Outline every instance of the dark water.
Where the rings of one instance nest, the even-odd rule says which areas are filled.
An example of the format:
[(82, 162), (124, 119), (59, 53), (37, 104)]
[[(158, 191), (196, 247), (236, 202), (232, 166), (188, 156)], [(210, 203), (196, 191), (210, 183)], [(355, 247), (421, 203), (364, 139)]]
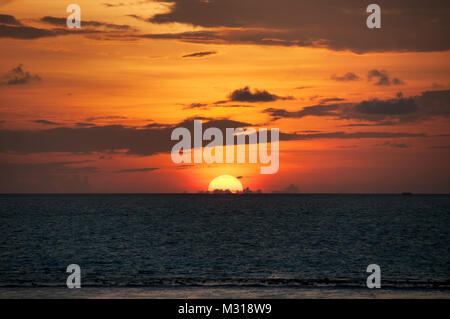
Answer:
[(65, 271), (69, 264), (81, 265), (83, 287), (220, 287), (344, 287), (365, 287), (367, 266), (374, 263), (381, 266), (382, 287), (420, 287), (428, 289), (450, 289), (450, 195), (271, 195), (245, 196), (201, 195), (0, 195), (0, 287), (64, 287), (68, 275)]

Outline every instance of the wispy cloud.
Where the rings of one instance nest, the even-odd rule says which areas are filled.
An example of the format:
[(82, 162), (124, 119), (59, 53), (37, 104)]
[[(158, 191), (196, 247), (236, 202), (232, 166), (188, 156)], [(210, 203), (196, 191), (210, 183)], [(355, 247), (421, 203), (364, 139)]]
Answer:
[(345, 82), (358, 81), (362, 79), (357, 75), (351, 72), (349, 72), (341, 76), (335, 75), (335, 74), (331, 76), (331, 79), (340, 82)]
[(233, 91), (229, 96), (229, 101), (246, 102), (251, 102), (249, 103), (258, 102), (273, 102), (279, 100), (293, 100), (294, 98), (290, 96), (286, 97), (280, 96), (270, 93), (266, 90), (262, 90), (256, 89), (253, 93), (247, 85), (246, 87)]
[(373, 69), (368, 72), (368, 81), (370, 82), (375, 79), (374, 84), (378, 86), (402, 85), (405, 83), (400, 79), (398, 78), (393, 78), (391, 79), (387, 72), (385, 70), (381, 70)]
[(203, 51), (201, 52), (197, 52), (189, 54), (184, 55), (181, 57), (186, 58), (199, 58), (211, 55), (214, 55), (218, 53), (215, 51)]
[[(394, 99), (382, 100), (376, 99), (368, 100), (357, 103), (348, 103), (322, 104), (305, 107), (297, 111), (289, 111), (285, 109), (275, 108), (269, 108), (262, 111), (269, 114), (273, 120), (284, 118), (303, 118), (307, 116), (326, 117), (333, 117), (337, 119), (354, 120), (366, 122), (370, 122), (371, 126), (380, 125), (393, 125), (401, 123), (410, 123), (437, 117), (450, 118), (450, 91), (427, 91), (418, 96), (405, 98), (401, 95)], [(356, 123), (356, 126), (370, 126), (366, 123)]]
[(42, 80), (40, 76), (36, 74), (32, 74), (29, 72), (24, 70), (23, 66), (24, 65), (20, 64), (18, 66), (14, 68), (6, 74), (2, 76), (2, 80), (3, 79), (0, 83), (0, 85), (7, 85), (12, 86), (23, 85), (28, 84), (32, 82), (38, 82)]
[(128, 173), (145, 172), (150, 172), (160, 169), (158, 168), (137, 168), (135, 169), (125, 169), (117, 171), (117, 173)]
[(50, 121), (41, 119), (39, 120), (33, 120), (32, 122), (39, 124), (48, 125), (61, 125), (61, 123), (57, 122)]

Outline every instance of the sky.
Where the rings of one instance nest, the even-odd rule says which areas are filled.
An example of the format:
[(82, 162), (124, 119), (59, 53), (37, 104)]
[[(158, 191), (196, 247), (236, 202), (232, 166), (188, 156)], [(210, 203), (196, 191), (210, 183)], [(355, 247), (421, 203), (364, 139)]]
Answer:
[[(163, 193), (204, 191), (215, 177), (226, 174), (238, 178), (244, 187), (265, 192), (296, 190), (303, 193), (450, 193), (450, 52), (450, 3), (446, 1), (376, 1), (381, 8), (381, 29), (369, 29), (366, 24), (368, 2), (356, 0), (315, 1), (275, 0), (76, 0), (81, 9), (81, 29), (68, 29), (66, 25), (68, 2), (57, 0), (0, 0), (0, 193)], [(194, 119), (202, 119), (205, 127), (230, 128), (280, 128), (279, 169), (276, 174), (262, 175), (259, 164), (175, 164), (171, 159), (171, 132), (178, 127), (191, 127)]]

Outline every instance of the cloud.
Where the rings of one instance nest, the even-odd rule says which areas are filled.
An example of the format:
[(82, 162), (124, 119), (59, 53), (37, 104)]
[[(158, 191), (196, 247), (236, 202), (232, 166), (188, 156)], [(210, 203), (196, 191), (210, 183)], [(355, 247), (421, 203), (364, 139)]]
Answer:
[(109, 3), (103, 3), (102, 5), (106, 7), (112, 8), (113, 7), (121, 7), (127, 5), (124, 3), (119, 3), (115, 4)]
[[(0, 25), (0, 36), (19, 39), (33, 39), (52, 36), (76, 34), (85, 34), (91, 38), (100, 39), (132, 40), (141, 39), (175, 39), (186, 42), (216, 44), (243, 44), (324, 48), (340, 51), (347, 50), (360, 54), (371, 52), (425, 52), (450, 50), (450, 43), (446, 37), (450, 24), (447, 13), (450, 9), (450, 3), (445, 0), (435, 0), (424, 6), (421, 0), (399, 0), (395, 1), (381, 0), (377, 3), (382, 7), (383, 24), (381, 29), (373, 30), (366, 27), (366, 6), (357, 0), (307, 0), (303, 1), (283, 0), (276, 1), (270, 0), (216, 0), (212, 1), (186, 0), (169, 0), (163, 1), (155, 0), (166, 4), (170, 12), (156, 14), (149, 18), (143, 18), (136, 14), (129, 14), (129, 16), (152, 23), (162, 24), (179, 23), (201, 27), (207, 30), (189, 32), (140, 34), (130, 26), (93, 21), (92, 27), (107, 28), (113, 31), (101, 30), (67, 30), (62, 28), (49, 30), (22, 26)], [(120, 6), (125, 3), (103, 3), (108, 7)], [(136, 1), (125, 4), (130, 5), (145, 3), (150, 1)], [(91, 33), (101, 33), (94, 37)], [(413, 26), (416, 32), (410, 32)]]
[(369, 71), (368, 74), (368, 80), (369, 82), (373, 80), (375, 80), (375, 85), (380, 86), (401, 85), (405, 84), (404, 83), (403, 81), (397, 78), (390, 79), (390, 78), (386, 71), (373, 69), (373, 70)]
[(203, 103), (193, 103), (186, 105), (185, 105), (183, 109), (197, 109), (208, 110), (212, 108), (222, 107), (223, 108), (247, 108), (254, 107), (253, 105), (235, 104), (230, 104), (229, 105), (230, 101), (218, 101), (211, 104)]
[(39, 124), (50, 125), (61, 125), (61, 123), (53, 122), (54, 121), (42, 120), (33, 120), (32, 122)]
[(117, 173), (127, 173), (144, 172), (150, 172), (160, 169), (158, 168), (140, 168), (138, 169), (125, 169), (117, 171)]
[[(142, 156), (148, 156), (157, 154), (170, 152), (175, 142), (171, 141), (171, 132), (177, 127), (184, 127), (193, 132), (194, 122), (194, 118), (190, 118), (181, 122), (168, 126), (164, 125), (147, 128), (141, 128), (125, 127), (120, 125), (116, 125), (85, 127), (60, 127), (43, 130), (0, 130), (0, 152), (34, 153), (49, 152), (88, 153), (95, 152), (106, 152), (122, 150), (126, 150), (128, 154)], [(225, 119), (217, 119), (196, 117), (204, 120), (203, 126), (205, 130), (210, 127), (216, 127), (225, 132), (226, 128), (232, 128), (247, 127), (252, 124)]]
[(17, 26), (21, 25), (20, 21), (19, 21), (13, 16), (4, 14), (0, 14), (0, 24), (15, 25)]
[(286, 194), (296, 194), (300, 192), (299, 188), (295, 185), (293, 184), (288, 185), (285, 189), (278, 191), (273, 191), (273, 193)]
[[(112, 24), (94, 21), (81, 22), (85, 25), (92, 28), (72, 29), (68, 29), (66, 26), (66, 18), (44, 17), (40, 21), (56, 27), (48, 29), (33, 27), (24, 25), (13, 16), (5, 15), (0, 16), (0, 38), (8, 38), (26, 40), (31, 40), (48, 37), (64, 36), (76, 34), (78, 35), (82, 34), (94, 38), (95, 33), (119, 40), (131, 40), (135, 38), (134, 32), (137, 30), (127, 25), (122, 25)], [(100, 36), (95, 39), (104, 39)]]
[(381, 116), (390, 115), (406, 115), (417, 112), (419, 107), (413, 98), (398, 98), (400, 99), (384, 100), (380, 100), (376, 99), (365, 101), (355, 105), (356, 106), (352, 109), (356, 112), (365, 115), (383, 115)]
[(118, 3), (103, 3), (102, 5), (106, 7), (111, 8), (127, 6), (140, 5), (152, 2), (155, 0), (140, 0), (142, 1), (137, 1), (125, 3), (122, 2)]
[(444, 91), (427, 91), (418, 96), (405, 98), (400, 95), (394, 99), (382, 100), (376, 99), (368, 100), (357, 103), (338, 103), (326, 105), (316, 105), (305, 107), (298, 111), (287, 111), (286, 109), (272, 108), (265, 109), (263, 112), (268, 114), (275, 120), (282, 118), (302, 118), (307, 116), (326, 117), (332, 117), (343, 120), (354, 120), (372, 122), (370, 123), (358, 123), (353, 126), (393, 125), (401, 123), (409, 123), (426, 120), (439, 117), (446, 118), (450, 118), (450, 90)]
[(344, 82), (357, 81), (361, 80), (361, 78), (355, 74), (351, 72), (349, 72), (341, 76), (333, 75), (332, 74), (331, 79), (340, 82)]
[(192, 103), (190, 104), (185, 106), (184, 109), (205, 109), (209, 108), (208, 104), (202, 103)]
[(217, 54), (217, 52), (215, 51), (203, 51), (201, 52), (197, 52), (181, 56), (184, 58), (190, 58), (197, 57), (197, 58), (201, 57), (205, 57), (205, 56)]
[(435, 117), (436, 116), (446, 117), (446, 118), (450, 117), (450, 90), (440, 90), (438, 91), (426, 91), (421, 95), (415, 98), (425, 116)]
[(151, 123), (146, 125), (145, 124), (144, 128), (157, 128), (161, 129), (162, 128), (167, 128), (172, 126), (169, 124), (155, 123)]
[[(86, 127), (62, 127), (40, 130), (14, 130), (0, 129), (0, 152), (13, 152), (23, 154), (56, 152), (65, 153), (85, 154), (95, 152), (105, 152), (126, 151), (127, 155), (148, 156), (164, 153), (169, 153), (176, 142), (171, 140), (172, 131), (178, 127), (184, 127), (190, 131), (193, 139), (194, 119), (203, 119), (203, 130), (212, 127), (220, 129), (225, 136), (226, 128), (241, 128), (254, 127), (253, 124), (220, 118), (219, 119), (195, 117), (169, 126), (163, 125), (150, 128), (136, 128), (117, 125)], [(382, 132), (332, 132), (310, 133), (301, 134), (280, 132), (280, 140), (285, 141), (321, 139), (368, 139), (427, 137), (427, 135), (422, 133)]]
[(394, 148), (409, 148), (410, 146), (409, 144), (403, 143), (387, 142), (386, 142), (382, 144), (378, 144), (377, 146), (388, 146)]
[(243, 88), (236, 90), (230, 93), (229, 98), (231, 101), (244, 102), (271, 102), (279, 100), (292, 100), (292, 97), (282, 97), (272, 94), (265, 90), (259, 90), (257, 89), (253, 92), (251, 92), (248, 86)]
[(253, 93), (247, 85), (246, 87), (239, 89), (235, 90), (229, 94), (227, 100), (223, 100), (217, 101), (211, 104), (207, 103), (193, 103), (185, 105), (184, 109), (198, 109), (207, 110), (213, 107), (241, 108), (246, 107), (253, 107), (252, 105), (238, 104), (229, 104), (235, 102), (246, 102), (250, 103), (263, 102), (273, 102), (279, 100), (293, 100), (293, 97), (284, 97), (269, 93), (267, 90), (260, 90), (256, 89)]
[(280, 133), (280, 140), (285, 141), (303, 140), (324, 139), (378, 139), (401, 138), (424, 138), (429, 136), (424, 133), (418, 133), (396, 132), (349, 132), (340, 131), (338, 132), (312, 133), (307, 134), (287, 133)]
[[(368, 29), (365, 22), (368, 15), (365, 4), (357, 0), (307, 0), (303, 1), (281, 0), (221, 0), (209, 1), (187, 0), (165, 0), (171, 5), (169, 12), (157, 14), (147, 20), (152, 23), (164, 24), (175, 22), (204, 27), (213, 30), (209, 37), (217, 42), (261, 44), (324, 47), (334, 50), (350, 50), (357, 53), (394, 51), (402, 52), (407, 51), (421, 52), (426, 51), (445, 51), (450, 49), (450, 43), (446, 37), (450, 24), (447, 13), (450, 9), (450, 3), (446, 0), (434, 0), (424, 6), (422, 0), (399, 0), (395, 1), (381, 0), (377, 3), (382, 7), (382, 29)], [(197, 41), (208, 42), (209, 38), (197, 39)], [(193, 41), (188, 37), (184, 37), (184, 41)], [(414, 34), (410, 31), (414, 27)]]
[(91, 123), (78, 122), (74, 124), (77, 126), (82, 127), (86, 127), (95, 126), (95, 124)]
[(445, 86), (439, 83), (434, 82), (434, 84), (433, 82), (431, 88), (435, 89), (435, 90), (439, 89), (443, 89)]
[(343, 98), (339, 98), (335, 97), (333, 98), (324, 98), (319, 101), (320, 104), (325, 104), (331, 102), (341, 102), (346, 100)]
[(343, 125), (341, 126), (344, 127), (368, 127), (387, 126), (391, 126), (396, 124), (395, 122), (391, 121), (383, 121), (385, 122), (373, 123), (354, 123)]
[(4, 80), (0, 82), (0, 85), (6, 85), (10, 86), (23, 85), (28, 84), (32, 82), (36, 82), (41, 81), (41, 77), (38, 75), (34, 75), (23, 69), (23, 65), (19, 64), (18, 66), (14, 68), (2, 77), (3, 79)]
[(99, 116), (97, 117), (90, 117), (85, 120), (91, 122), (89, 121), (104, 120), (125, 120), (128, 118), (124, 116)]
[(62, 33), (64, 32), (36, 28), (32, 27), (24, 26), (18, 26), (0, 25), (0, 38), (8, 38), (28, 40), (46, 37), (52, 37), (64, 34)]
[(273, 119), (286, 118), (302, 118), (308, 116), (336, 116), (338, 112), (336, 112), (339, 108), (339, 104), (333, 104), (329, 105), (319, 105), (304, 107), (301, 111), (290, 112), (286, 110), (282, 109), (270, 108), (264, 110), (263, 112), (269, 114)]
[[(137, 30), (128, 25), (121, 25), (115, 24), (96, 21), (88, 21), (82, 20), (82, 26), (85, 26), (99, 28), (105, 28), (114, 30), (129, 31), (135, 31)], [(62, 27), (66, 27), (67, 25), (67, 18), (61, 17), (63, 18), (54, 17), (50, 16), (46, 16), (42, 18), (41, 17), (40, 21), (54, 26)]]

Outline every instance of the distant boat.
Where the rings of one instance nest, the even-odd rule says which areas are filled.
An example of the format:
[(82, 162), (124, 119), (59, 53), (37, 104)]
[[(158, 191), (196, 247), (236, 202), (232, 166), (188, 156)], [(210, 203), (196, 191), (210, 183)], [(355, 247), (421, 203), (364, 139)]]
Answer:
[(401, 195), (407, 196), (412, 195), (414, 195), (410, 192), (402, 192)]

